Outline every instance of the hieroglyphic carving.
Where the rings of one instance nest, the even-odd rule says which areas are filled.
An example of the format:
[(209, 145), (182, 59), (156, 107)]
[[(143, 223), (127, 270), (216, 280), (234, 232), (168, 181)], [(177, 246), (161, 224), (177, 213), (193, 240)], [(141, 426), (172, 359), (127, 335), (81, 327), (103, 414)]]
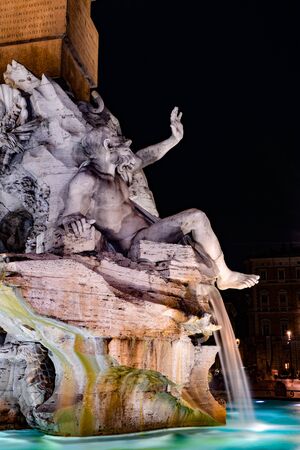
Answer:
[(67, 0), (13, 0), (15, 1), (3, 2), (0, 3), (0, 44), (37, 39), (43, 37), (51, 37), (63, 35), (66, 30), (66, 16)]
[(91, 4), (90, 0), (68, 0), (68, 14), (69, 18), (67, 30), (68, 38), (69, 38), (81, 64), (82, 64), (84, 69), (94, 86), (96, 86), (98, 81), (98, 41), (99, 39), (97, 30), (91, 18)]

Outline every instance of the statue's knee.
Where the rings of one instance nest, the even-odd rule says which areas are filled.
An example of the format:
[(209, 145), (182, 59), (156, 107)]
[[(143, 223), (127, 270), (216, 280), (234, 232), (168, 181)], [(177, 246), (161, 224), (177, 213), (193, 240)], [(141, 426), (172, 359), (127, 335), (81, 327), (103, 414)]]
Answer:
[(206, 215), (203, 211), (200, 210), (195, 208), (192, 208), (188, 210), (188, 212), (191, 216), (193, 220), (193, 221), (198, 222), (207, 222), (208, 220), (207, 216)]

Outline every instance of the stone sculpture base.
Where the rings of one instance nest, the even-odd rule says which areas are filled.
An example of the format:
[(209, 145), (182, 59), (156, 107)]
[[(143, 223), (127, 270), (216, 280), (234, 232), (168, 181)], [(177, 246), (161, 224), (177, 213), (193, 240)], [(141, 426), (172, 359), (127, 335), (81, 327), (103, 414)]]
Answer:
[(208, 385), (208, 372), (219, 348), (202, 344), (217, 327), (206, 320), (210, 311), (209, 294), (215, 279), (214, 270), (203, 265), (191, 247), (142, 241), (133, 249), (131, 260), (119, 254), (105, 253), (95, 256), (74, 255), (62, 257), (51, 255), (6, 255), (2, 265), (4, 283), (1, 287), (0, 325), (6, 339), (0, 347), (0, 427), (24, 426), (24, 417), (29, 425), (51, 434), (74, 436), (123, 433), (170, 427), (216, 425), (225, 423), (225, 410), (210, 393)]

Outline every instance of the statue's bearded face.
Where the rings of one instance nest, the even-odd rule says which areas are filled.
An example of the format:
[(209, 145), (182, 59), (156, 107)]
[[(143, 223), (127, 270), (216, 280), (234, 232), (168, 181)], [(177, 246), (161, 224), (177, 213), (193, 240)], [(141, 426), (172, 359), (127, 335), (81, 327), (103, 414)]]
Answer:
[(128, 184), (130, 184), (132, 180), (132, 175), (134, 170), (135, 164), (135, 159), (134, 155), (126, 143), (123, 145), (115, 146), (111, 146), (111, 143), (106, 140), (99, 150), (93, 154), (91, 158), (91, 163), (96, 170), (102, 175), (112, 178), (117, 174)]

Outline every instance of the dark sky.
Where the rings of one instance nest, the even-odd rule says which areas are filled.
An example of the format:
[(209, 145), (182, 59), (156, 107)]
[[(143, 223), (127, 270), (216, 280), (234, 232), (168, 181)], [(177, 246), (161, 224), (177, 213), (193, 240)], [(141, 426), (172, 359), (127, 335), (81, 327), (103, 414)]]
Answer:
[(225, 249), (228, 261), (237, 266), (241, 260), (259, 250), (263, 242), (283, 242), (296, 240), (299, 226), (299, 161), (300, 55), (299, 8), (287, 1), (280, 2), (219, 0), (204, 2), (192, 0), (97, 0), (93, 5), (93, 17), (100, 34), (99, 75), (99, 89), (107, 105), (120, 120), (124, 134), (133, 140), (133, 151), (169, 137), (169, 113), (175, 104), (182, 109), (185, 134), (183, 141), (162, 160), (145, 170), (162, 217), (192, 207), (198, 207), (206, 212)]

